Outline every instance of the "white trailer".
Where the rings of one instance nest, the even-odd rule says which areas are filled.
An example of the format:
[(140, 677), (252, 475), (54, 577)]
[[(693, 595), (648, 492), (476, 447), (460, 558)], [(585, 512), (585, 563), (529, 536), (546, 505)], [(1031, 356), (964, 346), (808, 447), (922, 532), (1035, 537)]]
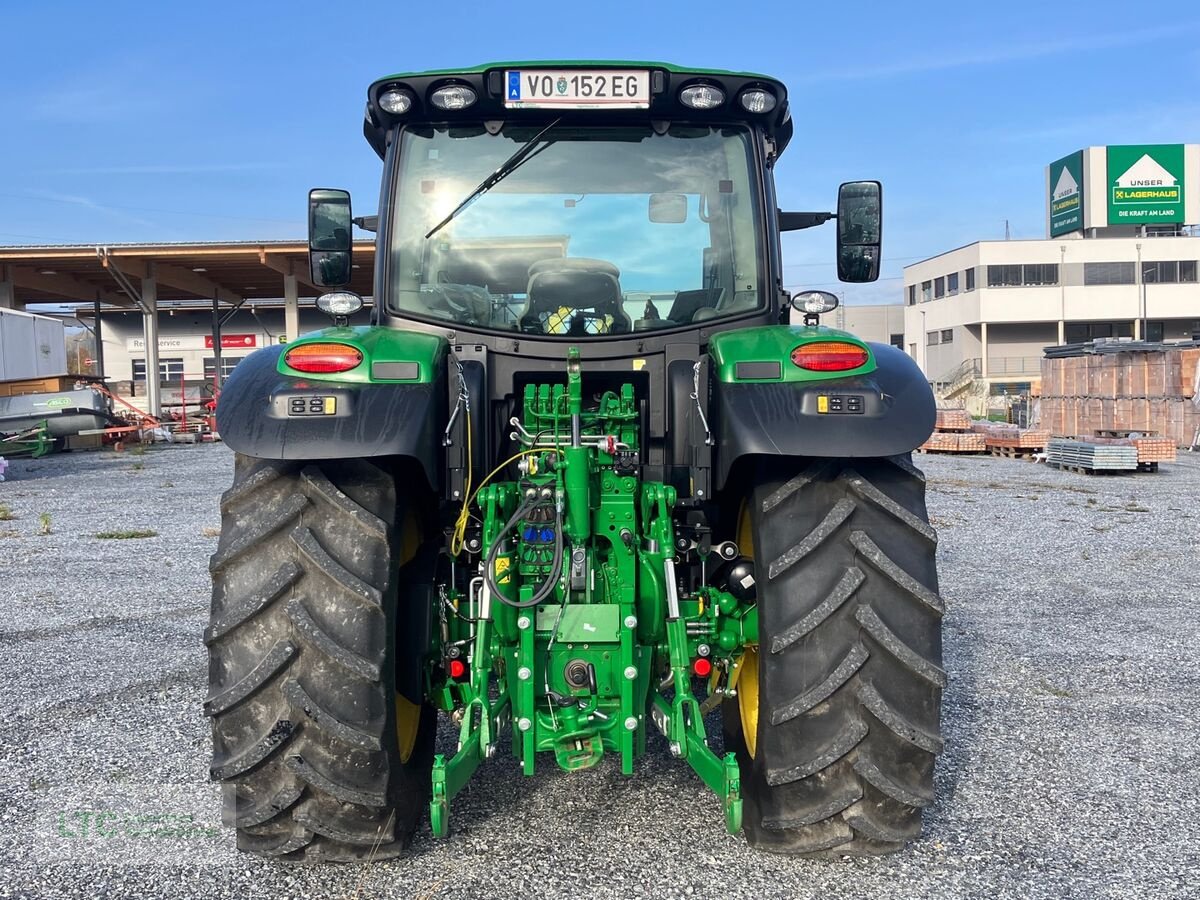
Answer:
[(68, 375), (64, 327), (62, 320), (10, 309), (0, 308), (0, 381), (24, 380)]

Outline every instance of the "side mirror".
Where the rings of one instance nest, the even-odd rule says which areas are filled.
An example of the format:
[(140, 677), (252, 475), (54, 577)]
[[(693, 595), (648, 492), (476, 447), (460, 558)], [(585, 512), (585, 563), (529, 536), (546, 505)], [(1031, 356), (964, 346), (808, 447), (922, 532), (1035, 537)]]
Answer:
[(314, 189), (309, 192), (309, 253), (311, 277), (314, 284), (323, 287), (339, 287), (350, 283), (352, 266), (352, 219), (350, 194), (346, 191), (335, 189)]
[(649, 196), (649, 221), (653, 223), (664, 223), (677, 224), (686, 222), (688, 209), (686, 195), (681, 193), (656, 193)]
[(837, 264), (839, 280), (852, 283), (872, 282), (878, 279), (881, 256), (882, 207), (882, 189), (879, 181), (846, 182), (839, 186), (837, 217)]

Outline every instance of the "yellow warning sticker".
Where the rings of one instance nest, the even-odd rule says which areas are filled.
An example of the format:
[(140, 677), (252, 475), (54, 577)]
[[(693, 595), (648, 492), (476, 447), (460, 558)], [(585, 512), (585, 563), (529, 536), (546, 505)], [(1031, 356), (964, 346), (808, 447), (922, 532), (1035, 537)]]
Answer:
[(635, 371), (640, 371), (645, 369), (647, 361), (645, 358), (634, 358), (632, 361), (632, 369)]
[(817, 412), (823, 414), (829, 412), (829, 397), (825, 395), (818, 395), (817, 400)]
[(324, 415), (334, 415), (336, 412), (336, 397), (332, 396), (328, 396), (324, 398)]
[(510, 558), (503, 556), (498, 556), (495, 561), (494, 572), (497, 577), (510, 568), (511, 564)]

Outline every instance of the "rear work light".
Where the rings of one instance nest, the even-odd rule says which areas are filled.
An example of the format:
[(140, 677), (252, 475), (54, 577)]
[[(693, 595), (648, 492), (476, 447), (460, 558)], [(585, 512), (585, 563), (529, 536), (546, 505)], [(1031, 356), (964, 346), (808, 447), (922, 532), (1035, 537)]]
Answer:
[(291, 348), (285, 354), (284, 361), (290, 367), (299, 371), (310, 373), (339, 373), (354, 369), (362, 362), (363, 354), (356, 348), (348, 345), (336, 343), (308, 343)]
[(800, 368), (813, 371), (843, 371), (857, 368), (865, 364), (869, 358), (868, 350), (852, 343), (827, 341), (804, 344), (794, 349), (791, 354), (792, 362)]

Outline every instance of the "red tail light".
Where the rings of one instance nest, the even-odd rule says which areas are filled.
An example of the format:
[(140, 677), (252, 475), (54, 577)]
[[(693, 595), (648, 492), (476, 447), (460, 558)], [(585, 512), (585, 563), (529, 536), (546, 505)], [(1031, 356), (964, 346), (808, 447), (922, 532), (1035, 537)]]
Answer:
[(713, 666), (710, 660), (701, 656), (695, 660), (692, 667), (695, 674), (700, 677), (707, 677), (711, 674)]
[(813, 371), (843, 371), (857, 368), (865, 364), (869, 358), (868, 350), (860, 346), (844, 342), (827, 341), (804, 344), (794, 349), (791, 354), (792, 362), (798, 367)]
[(285, 362), (290, 368), (309, 373), (339, 373), (355, 368), (362, 362), (363, 356), (359, 350), (352, 346), (336, 343), (311, 343), (295, 346), (285, 353)]
[(463, 679), (467, 672), (466, 664), (460, 659), (453, 659), (449, 661), (448, 669), (448, 673), (452, 679), (457, 680)]

